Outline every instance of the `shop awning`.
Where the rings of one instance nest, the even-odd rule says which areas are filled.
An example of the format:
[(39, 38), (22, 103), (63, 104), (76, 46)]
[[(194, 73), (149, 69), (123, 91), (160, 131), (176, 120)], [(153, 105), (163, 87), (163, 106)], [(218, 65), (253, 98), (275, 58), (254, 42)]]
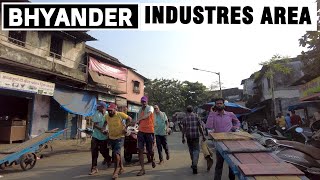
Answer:
[(84, 91), (73, 91), (62, 89), (55, 89), (54, 95), (53, 97), (60, 105), (63, 109), (71, 113), (80, 115), (85, 116), (91, 116), (95, 113), (97, 101), (95, 96), (88, 93)]
[(288, 107), (288, 111), (296, 110), (298, 109), (302, 109), (312, 106), (318, 106), (320, 105), (320, 101), (319, 100), (317, 101), (306, 101), (302, 102), (289, 106)]
[(89, 70), (89, 73), (92, 78), (93, 81), (97, 83), (105, 86), (111, 89), (117, 89), (117, 87), (118, 83), (116, 79), (112, 78), (102, 75), (100, 75), (96, 72)]
[(257, 107), (256, 107), (252, 109), (251, 110), (250, 112), (242, 114), (236, 114), (237, 117), (248, 115), (252, 114), (253, 113), (257, 112), (265, 108), (267, 106), (263, 105), (265, 106)]

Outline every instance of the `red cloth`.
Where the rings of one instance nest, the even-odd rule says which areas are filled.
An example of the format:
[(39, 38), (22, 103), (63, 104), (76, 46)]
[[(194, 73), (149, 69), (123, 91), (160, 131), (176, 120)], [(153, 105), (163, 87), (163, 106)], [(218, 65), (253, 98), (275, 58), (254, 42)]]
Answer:
[(290, 117), (291, 121), (291, 124), (294, 125), (301, 125), (302, 124), (301, 121), (301, 117), (298, 115), (295, 114)]
[(127, 69), (125, 68), (115, 66), (107, 64), (100, 62), (97, 60), (91, 57), (90, 56), (89, 68), (90, 70), (101, 73), (102, 74), (116, 78), (121, 80), (126, 81), (127, 73)]

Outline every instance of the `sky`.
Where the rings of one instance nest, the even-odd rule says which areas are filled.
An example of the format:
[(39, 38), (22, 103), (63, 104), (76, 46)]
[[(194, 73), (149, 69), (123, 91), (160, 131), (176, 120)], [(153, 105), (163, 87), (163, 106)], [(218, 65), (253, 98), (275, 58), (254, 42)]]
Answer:
[[(193, 82), (199, 81), (208, 87), (213, 83), (218, 81), (218, 75), (211, 73), (192, 70), (195, 68), (221, 73), (221, 81), (223, 89), (236, 87), (241, 88), (241, 80), (248, 78), (253, 73), (261, 69), (259, 63), (270, 59), (273, 55), (278, 54), (284, 56), (294, 57), (300, 54), (303, 48), (299, 47), (299, 43), (298, 39), (305, 34), (305, 30), (297, 29), (268, 31), (263, 29), (259, 29), (245, 30), (230, 28), (230, 30), (224, 31), (215, 30), (211, 31), (192, 32), (184, 31), (91, 31), (87, 32), (92, 36), (99, 40), (86, 43), (119, 59), (122, 63), (135, 69), (141, 74), (147, 78), (153, 79), (158, 78), (185, 80)], [(93, 0), (92, 2), (177, 2), (180, 1), (165, 1), (155, 0), (151, 1), (127, 0)], [(82, 0), (31, 0), (31, 2), (89, 2)]]

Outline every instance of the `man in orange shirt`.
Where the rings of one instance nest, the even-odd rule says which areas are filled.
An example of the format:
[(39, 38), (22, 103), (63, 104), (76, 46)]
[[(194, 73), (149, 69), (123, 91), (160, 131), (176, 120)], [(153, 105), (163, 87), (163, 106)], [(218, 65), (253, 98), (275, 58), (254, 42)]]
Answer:
[(145, 174), (144, 163), (144, 149), (145, 145), (146, 147), (147, 152), (151, 159), (152, 163), (152, 167), (155, 168), (156, 164), (155, 163), (153, 145), (154, 147), (154, 137), (155, 139), (154, 132), (154, 114), (153, 116), (154, 111), (153, 107), (147, 104), (148, 100), (146, 96), (143, 96), (141, 99), (142, 108), (140, 108), (138, 115), (138, 119), (137, 123), (139, 124), (139, 129), (138, 136), (137, 134), (138, 139), (139, 159), (141, 167), (141, 169), (137, 176), (141, 176)]

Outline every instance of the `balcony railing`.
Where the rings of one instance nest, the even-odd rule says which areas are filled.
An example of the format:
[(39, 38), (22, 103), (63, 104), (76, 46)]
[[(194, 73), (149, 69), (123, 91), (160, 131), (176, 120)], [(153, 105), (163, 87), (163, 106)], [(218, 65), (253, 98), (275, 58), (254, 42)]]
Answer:
[[(87, 65), (72, 59), (63, 56), (50, 51), (50, 50), (37, 47), (27, 42), (23, 42), (13, 38), (0, 33), (0, 44), (5, 45), (3, 46), (14, 48), (14, 47), (8, 45), (11, 44), (14, 46), (19, 47), (16, 50), (20, 52), (27, 53), (31, 55), (36, 56), (49, 64), (44, 63), (45, 65), (41, 64), (43, 63), (38, 63), (37, 66), (34, 66), (34, 63), (26, 64), (27, 63), (23, 63), (30, 66), (38, 67), (41, 65), (46, 67), (44, 68), (47, 69), (53, 72), (59, 72), (59, 69), (63, 68), (63, 69), (67, 68), (69, 69), (64, 71), (68, 71), (68, 73), (72, 74), (71, 70), (72, 71), (75, 71), (87, 74)], [(85, 78), (81, 78), (82, 80), (86, 80), (87, 75)], [(9, 60), (13, 60), (15, 59), (11, 59)], [(72, 77), (75, 78), (77, 77)]]

